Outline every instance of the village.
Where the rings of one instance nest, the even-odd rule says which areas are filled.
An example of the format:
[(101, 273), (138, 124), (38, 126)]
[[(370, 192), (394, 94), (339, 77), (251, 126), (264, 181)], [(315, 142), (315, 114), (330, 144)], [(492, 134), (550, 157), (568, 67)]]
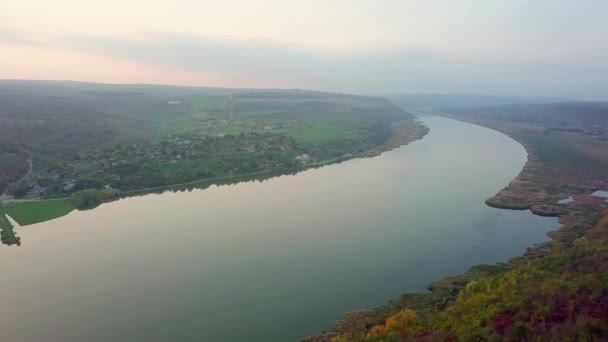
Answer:
[(91, 188), (114, 188), (122, 191), (176, 184), (222, 176), (233, 176), (255, 172), (277, 170), (305, 165), (314, 162), (308, 151), (301, 148), (291, 139), (283, 135), (253, 132), (246, 132), (235, 135), (212, 136), (203, 131), (172, 135), (162, 139), (127, 145), (119, 144), (109, 148), (97, 149), (76, 154), (71, 160), (65, 160), (38, 169), (28, 177), (13, 191), (13, 195), (18, 198), (40, 199), (65, 197), (80, 190)]

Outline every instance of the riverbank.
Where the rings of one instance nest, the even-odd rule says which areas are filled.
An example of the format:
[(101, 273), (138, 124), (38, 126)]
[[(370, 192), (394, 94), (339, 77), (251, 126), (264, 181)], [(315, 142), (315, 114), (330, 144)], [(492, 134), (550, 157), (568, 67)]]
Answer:
[[(469, 309), (471, 304), (463, 303), (462, 293), (472, 282), (510, 277), (526, 266), (538, 270), (538, 264), (566, 253), (576, 263), (575, 241), (585, 236), (597, 224), (606, 208), (606, 199), (591, 195), (594, 191), (608, 189), (608, 179), (605, 168), (582, 166), (571, 161), (582, 159), (575, 155), (566, 160), (547, 158), (546, 154), (551, 150), (551, 137), (540, 143), (537, 134), (538, 130), (523, 124), (477, 117), (442, 113), (443, 116), (489, 128), (505, 134), (520, 143), (527, 150), (528, 160), (519, 175), (507, 186), (486, 201), (487, 205), (498, 208), (516, 210), (528, 210), (539, 216), (559, 216), (560, 229), (550, 234), (551, 242), (530, 247), (521, 255), (514, 257), (506, 263), (473, 266), (466, 274), (446, 278), (431, 284), (426, 293), (407, 293), (381, 307), (349, 313), (341, 320), (336, 323), (335, 331), (316, 335), (303, 339), (309, 342), (338, 341), (372, 341), (389, 333), (388, 323), (384, 326), (387, 319), (406, 309), (415, 311), (423, 322), (409, 332), (393, 330), (393, 337), (403, 336), (418, 337), (424, 340), (424, 336), (437, 336), (441, 340), (455, 340), (472, 336), (486, 330), (480, 328), (489, 322), (479, 319), (480, 331), (470, 327), (465, 332), (450, 311), (461, 310), (459, 316)], [(571, 196), (575, 200), (564, 204), (557, 202)], [(506, 328), (514, 328), (512, 321)], [(603, 165), (604, 160), (598, 160), (598, 165)], [(511, 331), (505, 328), (499, 333)], [(496, 319), (491, 314), (487, 319)], [(560, 139), (559, 147), (565, 143)], [(484, 311), (478, 308), (471, 311)], [(542, 276), (538, 281), (543, 282)]]
[[(408, 120), (403, 122), (399, 121), (391, 125), (391, 134), (384, 143), (360, 154), (348, 154), (338, 157), (282, 170), (268, 170), (238, 175), (223, 176), (183, 183), (120, 192), (119, 196), (123, 198), (143, 195), (153, 193), (161, 193), (167, 191), (180, 191), (197, 189), (204, 189), (212, 185), (232, 184), (252, 180), (263, 180), (281, 175), (298, 173), (305, 170), (342, 162), (350, 159), (377, 155), (422, 138), (428, 132), (428, 128), (418, 122), (414, 123)], [(71, 198), (53, 198), (55, 199), (31, 200), (18, 200), (12, 199), (0, 203), (0, 217), (4, 217), (9, 214), (21, 227), (50, 220), (64, 216), (77, 208)], [(0, 221), (0, 228), (8, 238), (2, 240), (8, 245), (17, 244), (18, 238), (13, 231), (13, 227), (7, 219)], [(116, 196), (104, 200), (100, 200), (84, 208), (91, 209), (102, 203), (115, 200)]]
[[(19, 248), (0, 248), (3, 258), (12, 262), (2, 267), (2, 273), (11, 275), (4, 285), (13, 294), (2, 303), (14, 313), (2, 325), (8, 339), (19, 340), (18, 317), (35, 310), (33, 321), (47, 323), (33, 326), (26, 332), (29, 339), (75, 340), (82, 334), (53, 328), (69, 322), (86, 328), (93, 314), (97, 323), (108, 327), (101, 332), (86, 330), (86, 334), (101, 340), (112, 339), (113, 330), (130, 339), (145, 338), (149, 340), (165, 340), (175, 336), (203, 340), (231, 340), (295, 341), (322, 327), (327, 330), (345, 312), (382, 303), (406, 289), (422, 292), (431, 281), (465, 271), (470, 265), (483, 261), (490, 264), (510, 257), (532, 244), (547, 241), (546, 232), (558, 228), (557, 219), (543, 219), (526, 212), (502, 211), (484, 206), (483, 201), (511, 180), (525, 164), (526, 155), (517, 142), (490, 130), (438, 116), (423, 119), (430, 131), (424, 139), (374, 158), (357, 158), (292, 175), (278, 176), (266, 181), (250, 180), (235, 185), (213, 186), (204, 191), (168, 191), (160, 195), (138, 196), (102, 205), (94, 210), (73, 212), (63, 218), (21, 228), (12, 221), (23, 245)], [(100, 280), (104, 283), (106, 311), (95, 306)], [(65, 279), (70, 279), (71, 288), (78, 288), (80, 301), (74, 304), (72, 291), (65, 291)], [(117, 307), (138, 324), (114, 320)], [(36, 295), (54, 299), (51, 303), (26, 300)], [(249, 325), (234, 327), (232, 322), (247, 320)], [(500, 149), (502, 158), (496, 158), (491, 149)], [(479, 169), (478, 160), (485, 160), (489, 166)], [(53, 303), (61, 303), (60, 314)], [(442, 208), (442, 215), (436, 215), (436, 208)], [(156, 311), (156, 317), (145, 315)], [(70, 278), (77, 271), (78, 279)], [(465, 135), (469, 140), (456, 139)]]
[[(558, 216), (563, 227), (551, 236), (563, 242), (568, 242), (581, 236), (596, 223), (601, 212), (607, 206), (604, 198), (592, 195), (595, 191), (608, 189), (608, 169), (602, 166), (592, 167), (569, 161), (577, 158), (551, 160), (545, 156), (546, 150), (559, 148), (556, 141), (555, 146), (541, 146), (537, 142), (538, 134), (531, 130), (530, 126), (506, 121), (491, 120), (460, 115), (444, 114), (444, 116), (495, 130), (504, 134), (519, 142), (526, 149), (528, 156), (528, 161), (518, 176), (508, 185), (486, 201), (487, 205), (498, 208), (516, 210), (529, 210), (539, 216)], [(566, 203), (557, 203), (571, 195), (574, 201)], [(597, 158), (598, 165), (603, 165), (608, 159)], [(554, 140), (561, 139), (557, 135)]]
[(383, 153), (400, 147), (409, 144), (409, 143), (423, 138), (430, 131), (427, 127), (418, 122), (412, 125), (411, 122), (402, 122), (398, 121), (391, 124), (391, 134), (385, 142), (376, 147), (363, 152), (358, 156), (368, 158), (377, 156)]

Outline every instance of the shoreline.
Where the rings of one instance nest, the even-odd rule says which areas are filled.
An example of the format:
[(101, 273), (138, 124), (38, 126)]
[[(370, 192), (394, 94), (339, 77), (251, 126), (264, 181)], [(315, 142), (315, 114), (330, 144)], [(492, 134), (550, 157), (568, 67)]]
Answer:
[[(283, 170), (267, 170), (238, 175), (224, 176), (176, 184), (125, 191), (121, 192), (121, 198), (126, 197), (130, 197), (152, 193), (170, 191), (173, 189), (192, 186), (193, 188), (197, 185), (222, 185), (233, 181), (240, 182), (241, 179), (245, 181), (249, 179), (253, 179), (257, 176), (272, 178), (274, 177), (296, 173), (308, 170), (308, 169), (326, 166), (354, 159), (363, 158), (369, 158), (381, 155), (382, 153), (391, 151), (400, 147), (421, 139), (429, 132), (428, 128), (421, 123), (416, 123), (416, 129), (412, 131), (396, 127), (392, 129), (391, 136), (383, 143), (366, 151), (358, 153), (351, 153), (338, 157)], [(221, 181), (227, 181), (226, 183)]]
[[(500, 269), (510, 269), (529, 260), (539, 259), (548, 254), (554, 243), (572, 244), (576, 238), (580, 237), (588, 230), (594, 227), (605, 208), (605, 198), (590, 196), (594, 191), (608, 189), (608, 179), (604, 180), (591, 178), (599, 183), (583, 184), (576, 194), (560, 192), (551, 193), (542, 187), (550, 183), (538, 182), (538, 174), (544, 174), (549, 165), (540, 161), (534, 147), (511, 131), (495, 122), (483, 121), (445, 113), (439, 113), (435, 115), (479, 126), (504, 134), (518, 143), (526, 150), (527, 160), (519, 174), (506, 186), (491, 197), (485, 200), (485, 204), (494, 208), (506, 210), (530, 210), (534, 215), (546, 217), (558, 217), (560, 226), (557, 230), (549, 233), (549, 241), (528, 247), (522, 254), (516, 255), (504, 262), (499, 262), (494, 265), (475, 264), (467, 272), (452, 276), (447, 276), (429, 284), (427, 292), (408, 292), (380, 306), (345, 313), (343, 318), (335, 323), (334, 331), (320, 333), (301, 339), (302, 342), (331, 342), (334, 337), (364, 331), (375, 325), (384, 323), (384, 319), (406, 308), (422, 312), (446, 308), (469, 282), (495, 273)], [(584, 205), (557, 204), (557, 200), (571, 195), (580, 199)]]
[(360, 153), (357, 157), (360, 158), (370, 158), (381, 155), (382, 153), (387, 152), (423, 138), (430, 131), (421, 121), (415, 121), (415, 129), (407, 125), (404, 125), (400, 122), (395, 122), (391, 124), (391, 134), (386, 141), (379, 145), (366, 151)]
[[(312, 168), (316, 168), (343, 162), (352, 159), (373, 157), (400, 147), (421, 139), (428, 133), (429, 129), (421, 122), (415, 121), (413, 125), (400, 122), (394, 122), (391, 126), (391, 135), (383, 143), (363, 152), (346, 154), (342, 156), (296, 167), (283, 170), (266, 170), (254, 172), (246, 174), (223, 176), (175, 184), (144, 188), (134, 190), (120, 191), (118, 198), (113, 198), (109, 200), (105, 200), (93, 207), (89, 208), (74, 208), (74, 210), (91, 210), (100, 205), (121, 199), (131, 197), (141, 196), (154, 193), (162, 193), (166, 191), (176, 191), (190, 190), (196, 188), (205, 189), (212, 185), (218, 185), (233, 184), (251, 180), (262, 179), (262, 180), (279, 176), (293, 174), (307, 170)], [(0, 200), (0, 206), (7, 205), (18, 205), (21, 203), (32, 203), (48, 201), (53, 201), (70, 200), (72, 196), (68, 197), (41, 199), (14, 199)], [(50, 219), (58, 218), (65, 215), (61, 215)], [(26, 226), (30, 224), (20, 224), (20, 226)], [(38, 223), (45, 221), (35, 222)]]
[[(534, 215), (549, 217), (558, 217), (561, 226), (559, 230), (548, 234), (552, 239), (561, 242), (571, 243), (575, 236), (580, 237), (587, 230), (594, 226), (601, 213), (605, 208), (606, 203), (603, 198), (590, 195), (595, 191), (608, 188), (608, 177), (600, 171), (595, 171), (582, 167), (570, 166), (557, 166), (541, 161), (534, 146), (525, 140), (509, 122), (492, 121), (442, 113), (441, 116), (491, 129), (506, 135), (523, 146), (528, 156), (526, 163), (518, 175), (506, 186), (485, 201), (486, 205), (499, 209), (514, 210), (530, 210)], [(571, 203), (558, 203), (558, 201), (571, 196), (576, 200)]]

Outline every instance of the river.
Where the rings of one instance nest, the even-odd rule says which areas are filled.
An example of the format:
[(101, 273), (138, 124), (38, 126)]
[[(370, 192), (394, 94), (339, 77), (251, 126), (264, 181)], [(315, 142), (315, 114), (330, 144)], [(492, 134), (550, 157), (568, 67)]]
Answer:
[(16, 229), (24, 245), (0, 249), (1, 298), (0, 341), (165, 341), (174, 340), (227, 341), (292, 341), (328, 328), (347, 311), (380, 305), (406, 291), (423, 291), (432, 280), (466, 271), (473, 263), (505, 261), (535, 243), (549, 240), (545, 233), (558, 228), (557, 219), (537, 217), (526, 211), (511, 211), (485, 207), (484, 200), (497, 192), (518, 174), (527, 159), (523, 147), (503, 134), (481, 127), (440, 117), (424, 117), (424, 123), (432, 130), (424, 139), (374, 158), (356, 159), (287, 176), (199, 190), (146, 195), (108, 203), (89, 211), (77, 211), (59, 219)]

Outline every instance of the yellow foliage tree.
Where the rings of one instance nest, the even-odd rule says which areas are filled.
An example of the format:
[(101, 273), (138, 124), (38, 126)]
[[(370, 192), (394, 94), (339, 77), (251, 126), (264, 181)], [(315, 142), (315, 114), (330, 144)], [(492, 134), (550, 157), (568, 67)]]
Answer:
[(373, 327), (372, 327), (368, 334), (371, 336), (377, 336), (386, 333), (387, 328), (383, 325), (377, 325)]
[(332, 337), (331, 342), (350, 342), (348, 338), (344, 336), (337, 336), (333, 338)]
[(385, 325), (387, 330), (393, 330), (397, 331), (402, 332), (407, 329), (416, 318), (416, 312), (410, 309), (406, 309), (388, 318)]

